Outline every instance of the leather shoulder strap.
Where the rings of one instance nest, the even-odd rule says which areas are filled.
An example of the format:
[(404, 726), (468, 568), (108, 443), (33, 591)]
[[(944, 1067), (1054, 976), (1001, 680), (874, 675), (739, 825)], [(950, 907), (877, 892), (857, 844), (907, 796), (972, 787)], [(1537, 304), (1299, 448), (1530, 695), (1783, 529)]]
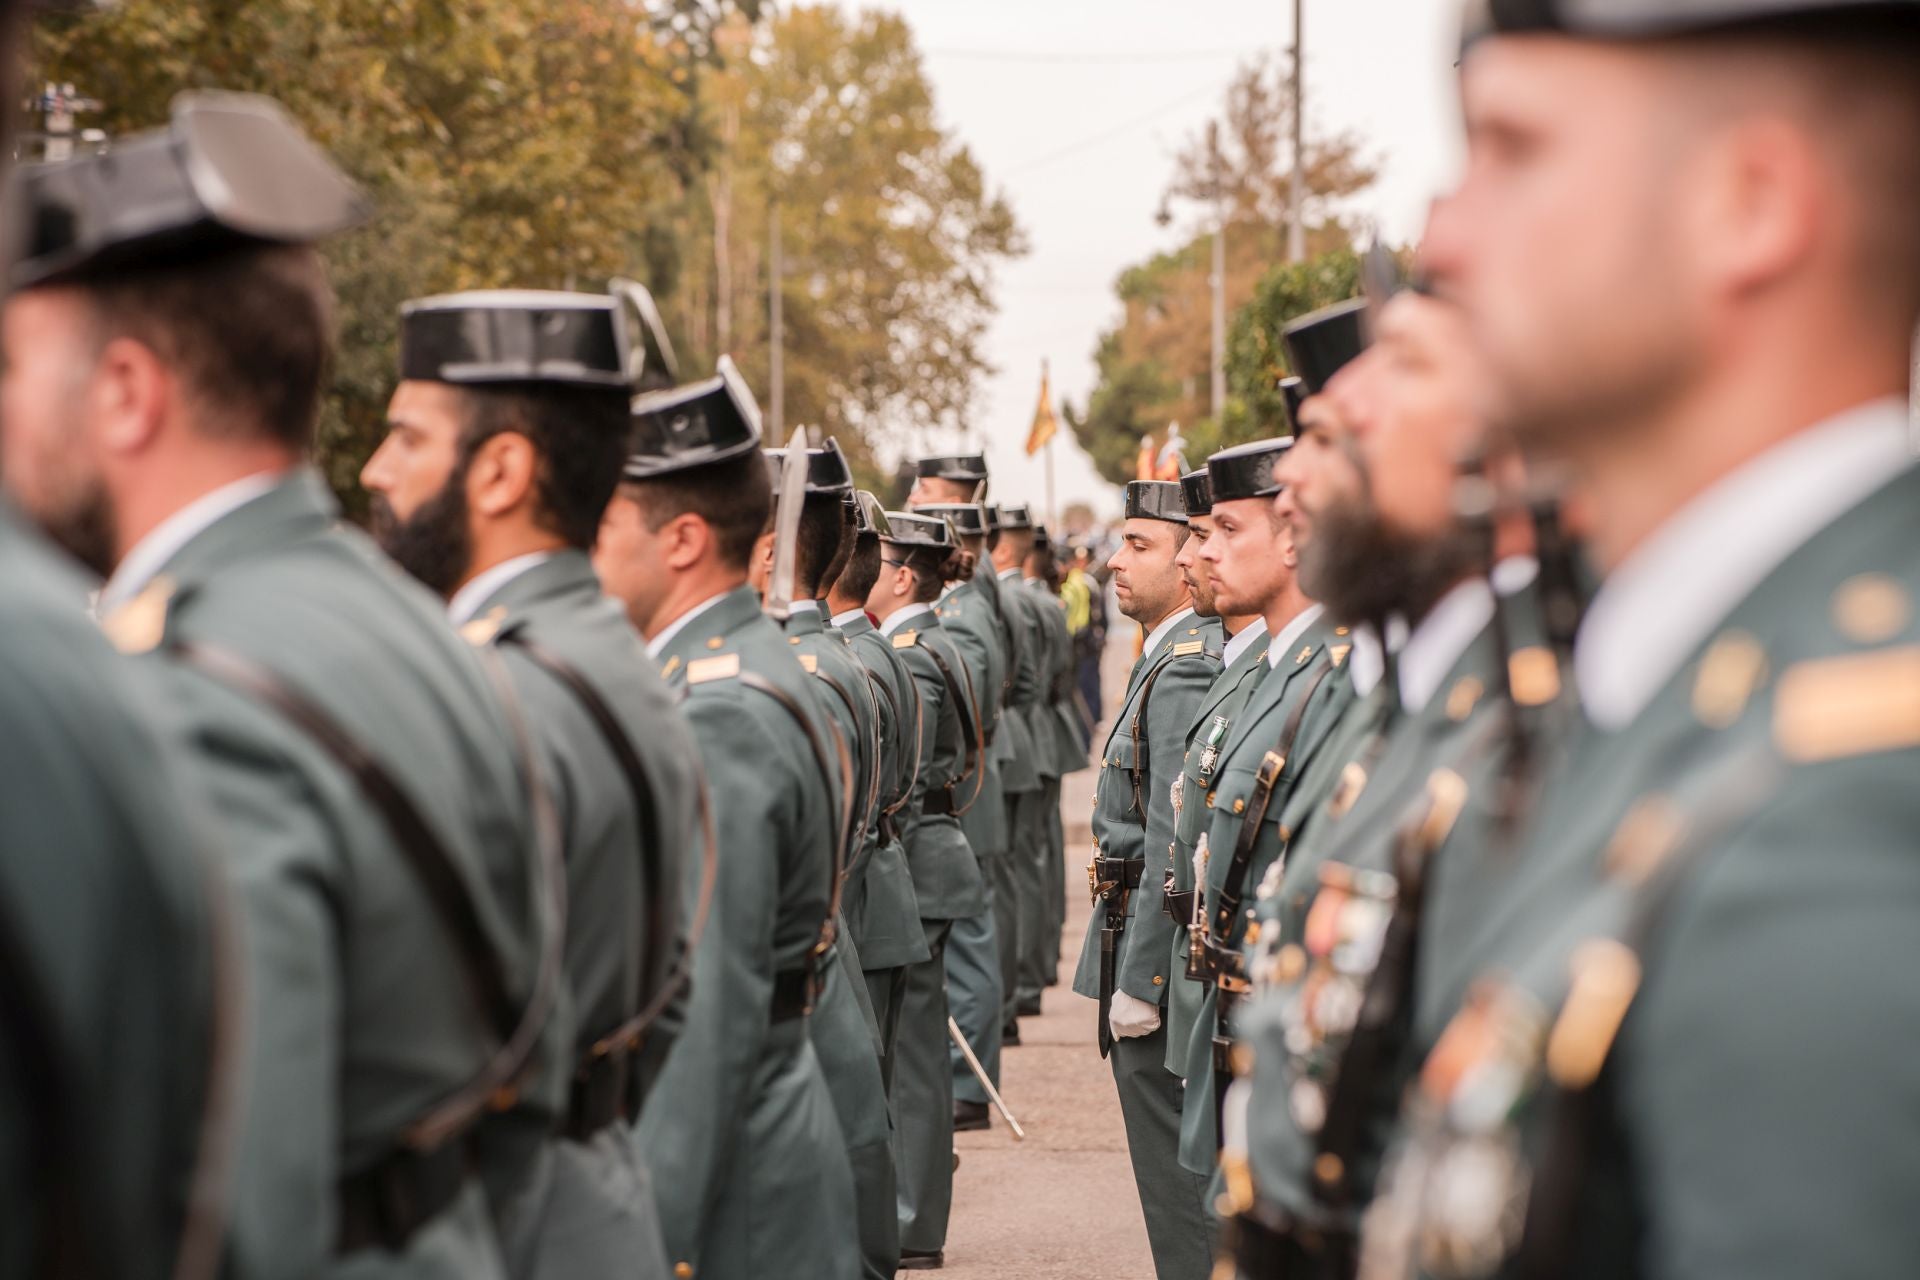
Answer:
[[(647, 1008), (662, 985), (660, 939), (666, 926), (664, 853), (667, 841), (652, 780), (632, 742), (612, 708), (591, 681), (578, 667), (528, 635), (524, 627), (502, 631), (496, 642), (515, 648), (570, 692), (591, 721), (620, 770), (632, 802), (639, 833), (639, 856), (646, 899), (644, 932), (639, 944), (639, 1009)], [(634, 1034), (646, 1028), (630, 1024), (624, 1030)]]
[(963, 692), (952, 668), (933, 645), (922, 645), (923, 649), (934, 662), (941, 675), (958, 714), (965, 750), (965, 765), (961, 774), (946, 785), (950, 792), (971, 777), (975, 782), (973, 795), (964, 806), (956, 805), (953, 812), (956, 817), (966, 812), (977, 799), (984, 785), (984, 763), (981, 759), (980, 748), (982, 734), (979, 708), (970, 691)]

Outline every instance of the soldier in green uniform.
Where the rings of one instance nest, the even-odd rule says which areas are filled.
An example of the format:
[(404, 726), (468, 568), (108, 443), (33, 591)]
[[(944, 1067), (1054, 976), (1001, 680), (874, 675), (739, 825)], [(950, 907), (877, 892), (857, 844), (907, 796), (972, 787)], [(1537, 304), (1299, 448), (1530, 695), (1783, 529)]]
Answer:
[[(871, 847), (865, 837), (877, 819), (881, 764), (877, 697), (844, 638), (827, 629), (818, 596), (840, 553), (846, 500), (853, 494), (852, 475), (835, 441), (820, 449), (772, 449), (765, 451), (776, 494), (772, 525), (756, 545), (751, 583), (772, 606), (784, 605), (786, 639), (800, 665), (820, 683), (823, 701), (848, 752), (848, 776), (827, 781), (850, 792), (852, 816), (842, 874), (842, 907), (830, 949), (821, 956), (821, 985), (809, 1031), (839, 1117), (854, 1177), (864, 1272), (868, 1277), (890, 1277), (899, 1263), (898, 1226), (891, 1128), (881, 1064), (881, 1030), (870, 1002), (857, 941), (847, 925), (846, 896), (854, 893), (862, 902)], [(791, 538), (791, 582), (778, 581), (781, 537)], [(789, 529), (779, 530), (784, 505), (796, 500), (801, 506)], [(782, 484), (787, 466), (800, 466), (804, 472), (790, 491)]]
[(832, 945), (851, 800), (824, 779), (839, 772), (833, 730), (817, 681), (802, 668), (746, 579), (771, 502), (756, 405), (729, 360), (716, 377), (687, 387), (645, 394), (634, 401), (635, 439), (596, 546), (595, 565), (610, 592), (623, 602), (669, 686), (686, 691), (682, 706), (706, 770), (719, 851), (710, 920), (696, 948), (686, 1024), (640, 1119), (637, 1135), (653, 1173), (670, 1255), (679, 1274), (723, 1278), (805, 1273), (849, 1280), (860, 1273), (859, 1231), (846, 1141), (809, 1035), (809, 1019)]
[(306, 463), (331, 347), (329, 290), (313, 240), (364, 216), (363, 199), (269, 99), (193, 94), (178, 101), (170, 128), (121, 141), (111, 152), (15, 173), (36, 234), (5, 312), (10, 436), (36, 443), (9, 455), (9, 480), (38, 517), (109, 578), (98, 601), (105, 628), (122, 650), (144, 652), (190, 745), (184, 759), (210, 792), (245, 915), (245, 1113), (241, 1116), (229, 1261), (235, 1275), (504, 1275), (487, 1199), (517, 1184), (557, 1119), (545, 1096), (511, 1087), (545, 1065), (542, 1036), (559, 994), (558, 850), (536, 835), (534, 765), (503, 694), (427, 592), (395, 570), (368, 540), (340, 526), (331, 497)]
[[(238, 1100), (241, 1064), (232, 1045), (240, 983), (232, 904), (200, 850), (211, 854), (209, 819), (196, 803), (196, 788), (176, 765), (185, 745), (167, 728), (146, 673), (117, 659), (81, 610), (86, 585), (8, 512), (0, 512), (0, 770), (10, 792), (0, 822), (0, 1005), (7, 1013), (0, 1057), (0, 1273), (22, 1276), (86, 1274), (160, 1278), (211, 1275), (224, 1228), (227, 1111)], [(16, 391), (9, 378), (0, 395), (13, 408)]]
[(989, 540), (990, 556), (1009, 628), (1017, 637), (1018, 660), (1008, 702), (1008, 714), (1022, 722), (1033, 785), (1029, 788), (1008, 787), (1010, 866), (1013, 872), (1011, 902), (1001, 915), (1011, 920), (1012, 965), (1004, 974), (1003, 1031), (1005, 1043), (1019, 1044), (1017, 1017), (1039, 1015), (1043, 979), (1036, 959), (1047, 930), (1047, 814), (1058, 812), (1058, 762), (1048, 701), (1051, 660), (1038, 600), (1024, 589), (1024, 566), (1033, 546), (1034, 528), (1029, 508), (1020, 505), (991, 508), (995, 529)]
[(1282, 819), (1292, 833), (1284, 855), (1262, 887), (1252, 987), (1235, 1029), (1251, 1065), (1243, 1117), (1237, 1107), (1228, 1149), (1245, 1152), (1253, 1199), (1235, 1185), (1233, 1240), (1241, 1275), (1260, 1276), (1279, 1266), (1338, 1277), (1352, 1274), (1358, 1211), (1370, 1199), (1387, 1129), (1413, 1066), (1406, 1035), (1429, 878), (1442, 875), (1452, 836), (1484, 839), (1498, 832), (1515, 707), (1508, 693), (1511, 668), (1519, 692), (1536, 705), (1559, 688), (1550, 654), (1543, 674), (1530, 664), (1538, 649), (1512, 653), (1506, 632), (1531, 599), (1498, 608), (1494, 581), (1524, 593), (1534, 570), (1530, 520), (1521, 507), (1486, 529), (1457, 515), (1453, 500), (1459, 458), (1485, 455), (1484, 430), (1474, 402), (1481, 385), (1458, 308), (1408, 291), (1378, 309), (1372, 348), (1345, 368), (1331, 390), (1365, 481), (1358, 500), (1332, 500), (1309, 479), (1296, 494), (1318, 521), (1302, 575), (1336, 617), (1351, 620), (1397, 618), (1407, 631), (1393, 656), (1393, 675), (1371, 696), (1366, 741), (1342, 762), (1336, 791), (1324, 804)]
[(1206, 788), (1182, 796), (1207, 816), (1207, 828), (1193, 839), (1199, 862), (1194, 871), (1199, 901), (1190, 908), (1204, 927), (1182, 935), (1181, 980), (1199, 984), (1203, 996), (1191, 1016), (1188, 1043), (1169, 1047), (1187, 1080), (1188, 1105), (1183, 1109), (1180, 1154), (1185, 1169), (1210, 1176), (1216, 1167), (1218, 1113), (1225, 1082), (1228, 1021), (1234, 1001), (1247, 989), (1241, 953), (1249, 929), (1245, 904), (1264, 869), (1284, 854), (1285, 827), (1276, 820), (1325, 746), (1352, 693), (1343, 665), (1350, 641), (1300, 583), (1298, 550), (1291, 530), (1290, 504), (1280, 501), (1274, 466), (1293, 446), (1286, 438), (1256, 442), (1218, 453), (1208, 460), (1213, 530), (1198, 557), (1211, 582), (1216, 608), (1233, 615), (1258, 610), (1266, 622), (1268, 671), (1230, 719)]
[[(1605, 577), (1579, 628), (1573, 660), (1582, 713), (1500, 874), (1470, 867), (1432, 997), (1420, 995), (1414, 1035), (1428, 1043), (1411, 1143), (1369, 1221), (1364, 1253), (1379, 1273), (1868, 1277), (1910, 1274), (1920, 1262), (1920, 1226), (1909, 1206), (1920, 1154), (1901, 1120), (1920, 1107), (1920, 1078), (1890, 1037), (1920, 1016), (1914, 984), (1917, 808), (1920, 494), (1909, 416), (1911, 339), (1920, 310), (1920, 237), (1909, 199), (1920, 154), (1920, 5), (1715, 3), (1539, 5), (1478, 15), (1461, 69), (1470, 158), (1462, 190), (1437, 207), (1426, 250), (1437, 287), (1463, 304), (1486, 362), (1495, 423), (1563, 462), (1587, 509), (1589, 546)], [(1578, 242), (1581, 253), (1537, 274), (1548, 248)]]
[(824, 597), (832, 629), (844, 637), (869, 680), (878, 708), (882, 780), (866, 836), (870, 849), (860, 885), (850, 886), (843, 908), (858, 948), (871, 1005), (880, 1029), (882, 1074), (890, 1099), (893, 1095), (894, 1065), (907, 967), (925, 962), (930, 956), (904, 841), (915, 780), (922, 770), (921, 745), (923, 711), (911, 670), (870, 619), (865, 605), (883, 570), (880, 532), (885, 516), (873, 494), (860, 490), (847, 505), (851, 522), (844, 530), (845, 552)]
[(1212, 816), (1205, 803), (1236, 715), (1271, 668), (1267, 661), (1268, 626), (1263, 612), (1225, 614), (1219, 607), (1212, 575), (1198, 556), (1214, 532), (1212, 483), (1204, 467), (1181, 478), (1183, 503), (1188, 513), (1190, 534), (1176, 561), (1188, 585), (1198, 615), (1220, 619), (1225, 640), (1222, 671), (1199, 705), (1194, 722), (1186, 727), (1182, 770), (1173, 792), (1175, 823), (1162, 903), (1170, 931), (1171, 971), (1186, 980), (1169, 979), (1167, 986), (1167, 1070), (1186, 1077), (1192, 1030), (1203, 1001), (1204, 952), (1194, 948), (1204, 921), (1196, 915), (1195, 849)]
[(1061, 574), (1054, 542), (1046, 526), (1036, 526), (1034, 549), (1029, 558), (1027, 584), (1044, 604), (1038, 611), (1054, 652), (1048, 684), (1049, 734), (1059, 777), (1048, 791), (1045, 829), (1050, 851), (1047, 860), (1047, 924), (1036, 949), (1042, 955), (1043, 987), (1057, 986), (1065, 924), (1068, 872), (1060, 794), (1065, 777), (1090, 768), (1086, 709), (1080, 699), (1073, 639), (1067, 623), (1067, 606), (1061, 594)]
[(644, 1095), (639, 1049), (671, 997), (679, 962), (682, 862), (700, 849), (696, 804), (702, 785), (679, 713), (622, 610), (605, 596), (588, 557), (627, 451), (631, 367), (612, 297), (527, 291), (448, 295), (406, 304), (401, 318), (400, 383), (389, 407), (387, 436), (361, 473), (373, 500), (374, 536), (402, 567), (448, 601), (448, 616), (470, 641), (497, 649), (519, 695), (554, 796), (567, 874), (566, 985), (571, 1018), (554, 1022), (568, 1033), (543, 1086), (566, 1119), (552, 1146), (499, 1207), (511, 1266), (516, 1275), (666, 1274), (666, 1261), (647, 1173), (628, 1134)]
[(941, 1266), (952, 1202), (952, 1077), (949, 1053), (948, 985), (944, 951), (955, 920), (975, 918), (986, 905), (986, 882), (959, 821), (984, 795), (987, 764), (979, 699), (957, 638), (944, 626), (935, 605), (946, 583), (965, 571), (964, 558), (947, 520), (889, 511), (879, 523), (882, 568), (867, 599), (867, 611), (879, 620), (881, 633), (910, 670), (922, 706), (920, 760), (903, 831), (930, 958), (905, 973), (895, 1080), (903, 1270)]
[[(998, 1085), (1004, 1025), (1004, 1005), (999, 918), (1014, 894), (1005, 780), (1025, 759), (1013, 747), (1024, 726), (1005, 706), (1016, 668), (996, 581), (987, 560), (985, 508), (970, 497), (952, 497), (964, 487), (980, 493), (987, 482), (984, 458), (973, 456), (921, 460), (921, 475), (911, 496), (913, 510), (951, 521), (968, 564), (963, 576), (951, 580), (938, 605), (944, 626), (959, 645), (971, 675), (985, 733), (984, 756), (988, 763), (981, 795), (965, 816), (962, 824), (987, 881), (988, 906), (973, 917), (955, 921), (946, 953), (951, 1012), (990, 1079)], [(956, 1130), (989, 1128), (989, 1109), (984, 1092), (956, 1047), (952, 1055)]]
[(1219, 623), (1195, 615), (1188, 586), (1175, 562), (1189, 531), (1178, 483), (1137, 480), (1127, 486), (1122, 542), (1111, 561), (1120, 609), (1144, 628), (1144, 643), (1102, 754), (1092, 817), (1093, 849), (1087, 876), (1096, 901), (1072, 989), (1099, 1002), (1097, 1037), (1101, 1056), (1111, 1058), (1135, 1177), (1159, 1277), (1204, 1276), (1209, 1268), (1203, 1179), (1179, 1168), (1177, 1153), (1182, 1085), (1165, 1064), (1163, 1012), (1171, 951), (1160, 901), (1174, 828), (1173, 787), (1181, 769), (1182, 734), (1222, 667)]

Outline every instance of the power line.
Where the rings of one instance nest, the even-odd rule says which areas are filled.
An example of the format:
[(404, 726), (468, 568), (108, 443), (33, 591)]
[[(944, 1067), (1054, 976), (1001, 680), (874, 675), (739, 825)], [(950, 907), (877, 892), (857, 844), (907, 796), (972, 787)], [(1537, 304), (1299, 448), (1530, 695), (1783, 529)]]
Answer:
[(1219, 92), (1219, 85), (1209, 83), (1149, 112), (1133, 118), (1100, 133), (1069, 144), (1054, 151), (1010, 167), (1006, 172), (1010, 176), (1052, 163), (1076, 153), (1112, 140), (1141, 126), (1155, 121), (1201, 97)]
[(1120, 65), (1160, 64), (1207, 61), (1230, 57), (1242, 57), (1249, 51), (1243, 48), (1205, 50), (1133, 52), (1039, 51), (975, 49), (935, 49), (924, 50), (925, 56), (955, 60), (1040, 64)]

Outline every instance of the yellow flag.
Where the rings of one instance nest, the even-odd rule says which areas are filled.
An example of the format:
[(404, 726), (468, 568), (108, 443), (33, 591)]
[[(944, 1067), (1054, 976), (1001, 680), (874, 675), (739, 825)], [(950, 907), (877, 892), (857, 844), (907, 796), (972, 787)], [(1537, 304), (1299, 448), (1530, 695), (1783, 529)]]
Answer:
[(1047, 364), (1043, 361), (1042, 383), (1038, 403), (1025, 449), (1027, 456), (1036, 455), (1058, 432), (1058, 423), (1051, 402)]

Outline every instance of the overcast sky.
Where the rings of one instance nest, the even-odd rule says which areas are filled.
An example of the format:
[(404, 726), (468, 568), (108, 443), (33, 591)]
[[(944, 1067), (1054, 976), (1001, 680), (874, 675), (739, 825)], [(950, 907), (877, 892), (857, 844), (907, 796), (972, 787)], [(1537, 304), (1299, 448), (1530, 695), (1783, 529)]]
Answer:
[[(1164, 229), (1154, 219), (1180, 142), (1220, 110), (1236, 64), (1250, 53), (1282, 50), (1291, 43), (1291, 5), (1271, 0), (878, 0), (911, 22), (933, 82), (941, 118), (974, 152), (992, 184), (1007, 192), (1033, 251), (1000, 275), (1001, 310), (987, 347), (997, 371), (978, 399), (975, 425), (989, 452), (997, 498), (1044, 503), (1043, 467), (1023, 455), (1043, 358), (1051, 361), (1053, 391), (1081, 406), (1093, 384), (1095, 339), (1119, 316), (1112, 285), (1120, 271), (1192, 233), (1191, 214)], [(1379, 186), (1355, 206), (1398, 243), (1417, 233), (1428, 201), (1453, 172), (1459, 153), (1451, 67), (1458, 9), (1455, 0), (1306, 0), (1308, 122), (1311, 130), (1352, 130), (1364, 139), (1382, 171)], [(1117, 515), (1118, 497), (1063, 435), (1054, 447), (1058, 502), (1084, 500)]]

